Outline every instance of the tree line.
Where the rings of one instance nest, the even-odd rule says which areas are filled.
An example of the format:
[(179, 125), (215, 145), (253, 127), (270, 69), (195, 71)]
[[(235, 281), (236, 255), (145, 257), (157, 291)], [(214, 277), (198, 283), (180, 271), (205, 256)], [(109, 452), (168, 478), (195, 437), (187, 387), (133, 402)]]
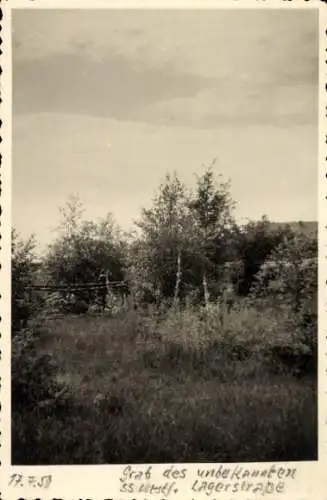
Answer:
[[(307, 258), (311, 262), (317, 257), (317, 234), (307, 234), (286, 225), (273, 227), (266, 217), (256, 222), (250, 221), (242, 225), (237, 224), (234, 214), (235, 203), (230, 194), (230, 182), (226, 182), (221, 176), (214, 176), (212, 165), (197, 177), (195, 189), (191, 189), (175, 174), (168, 174), (158, 188), (149, 208), (143, 208), (135, 224), (135, 230), (127, 234), (121, 230), (110, 213), (98, 221), (85, 220), (82, 203), (75, 197), (70, 197), (66, 205), (60, 209), (61, 217), (54, 241), (49, 244), (45, 253), (38, 265), (35, 253), (36, 241), (33, 236), (24, 242), (14, 229), (12, 239), (12, 298), (13, 324), (23, 310), (31, 311), (31, 304), (26, 304), (26, 288), (36, 282), (74, 285), (103, 280), (126, 283), (130, 295), (140, 303), (167, 301), (171, 304), (183, 304), (187, 298), (206, 306), (221, 296), (226, 288), (231, 286), (235, 294), (240, 297), (247, 297), (259, 290), (261, 295), (268, 285), (290, 273), (289, 269), (279, 262), (292, 262), (296, 276), (289, 279), (294, 289), (292, 293), (299, 296), (308, 275), (308, 267), (299, 264)], [(78, 299), (85, 301), (88, 305), (97, 298), (94, 294), (81, 290)], [(315, 284), (315, 262), (308, 265), (312, 271), (308, 281)], [(275, 265), (266, 264), (276, 261)]]

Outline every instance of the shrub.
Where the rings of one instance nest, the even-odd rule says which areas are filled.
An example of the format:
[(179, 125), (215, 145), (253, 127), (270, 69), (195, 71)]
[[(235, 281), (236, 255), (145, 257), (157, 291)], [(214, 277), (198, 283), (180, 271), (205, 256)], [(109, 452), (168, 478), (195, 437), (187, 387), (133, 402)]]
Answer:
[(42, 420), (57, 416), (61, 408), (66, 405), (65, 387), (56, 380), (57, 367), (50, 354), (39, 354), (38, 343), (45, 331), (39, 318), (35, 318), (32, 325), (27, 329), (19, 331), (12, 340), (12, 462), (18, 464), (28, 463), (32, 464), (37, 462), (40, 451), (40, 442), (41, 438), (39, 425)]
[(287, 312), (289, 320), (288, 328), (296, 334), (296, 339), (274, 348), (272, 355), (278, 358), (285, 364), (293, 367), (297, 373), (312, 372), (316, 370), (317, 348), (317, 292), (318, 287), (317, 276), (318, 272), (317, 253), (317, 241), (309, 236), (301, 234), (294, 234), (285, 239), (271, 254), (269, 260), (262, 265), (252, 289), (253, 302), (262, 301), (266, 303), (274, 303), (274, 307)]
[(26, 289), (32, 282), (35, 275), (35, 254), (34, 254), (36, 243), (33, 237), (29, 238), (27, 241), (23, 241), (14, 229), (12, 232), (12, 251), (11, 249), (12, 263), (11, 275), (12, 283), (12, 334), (14, 335), (22, 328), (26, 328), (28, 319), (30, 318), (36, 305), (31, 303), (27, 294), (26, 293)]

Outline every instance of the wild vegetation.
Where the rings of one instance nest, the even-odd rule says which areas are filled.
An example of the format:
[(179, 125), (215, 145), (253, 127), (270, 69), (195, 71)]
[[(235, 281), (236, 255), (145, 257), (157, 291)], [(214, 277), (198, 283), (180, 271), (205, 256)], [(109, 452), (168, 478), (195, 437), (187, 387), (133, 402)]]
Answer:
[(295, 226), (272, 224), (266, 218), (240, 226), (235, 222), (229, 184), (214, 176), (210, 167), (197, 179), (196, 189), (191, 190), (175, 175), (168, 175), (156, 193), (150, 208), (142, 210), (134, 233), (123, 234), (110, 215), (97, 222), (84, 220), (81, 203), (72, 197), (61, 211), (62, 219), (55, 239), (41, 259), (36, 260), (34, 238), (24, 242), (14, 231), (12, 249), (12, 450), (14, 464), (52, 464), (172, 462), (192, 462), (308, 460), (317, 458), (316, 372), (317, 344), (317, 233), (300, 223)]

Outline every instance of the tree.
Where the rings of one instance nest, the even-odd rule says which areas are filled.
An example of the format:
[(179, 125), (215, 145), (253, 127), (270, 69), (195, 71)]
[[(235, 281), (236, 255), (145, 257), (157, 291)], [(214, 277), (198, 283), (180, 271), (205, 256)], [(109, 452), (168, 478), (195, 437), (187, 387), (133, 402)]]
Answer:
[[(49, 247), (45, 260), (48, 273), (51, 279), (56, 283), (71, 285), (98, 281), (102, 271), (108, 273), (109, 281), (122, 281), (124, 277), (124, 243), (119, 229), (110, 214), (96, 223), (83, 219), (83, 210), (82, 205), (77, 197), (70, 197), (65, 207), (60, 208), (62, 219), (57, 229), (58, 237)], [(77, 297), (89, 302), (94, 299), (94, 292), (80, 291)]]
[(187, 245), (187, 236), (189, 232), (189, 211), (187, 203), (188, 194), (185, 186), (175, 173), (171, 176), (167, 174), (164, 181), (159, 187), (158, 193), (154, 197), (152, 208), (142, 210), (141, 219), (135, 223), (141, 231), (141, 236), (137, 246), (137, 254), (142, 256), (144, 275), (143, 280), (153, 282), (153, 289), (160, 289), (164, 296), (173, 297), (175, 305), (178, 299), (181, 285), (183, 254)]
[(201, 267), (203, 289), (205, 304), (207, 307), (210, 297), (208, 283), (208, 274), (217, 279), (216, 268), (226, 260), (226, 253), (227, 243), (231, 234), (235, 229), (235, 222), (232, 216), (232, 212), (234, 205), (229, 192), (230, 186), (230, 182), (222, 182), (216, 183), (212, 169), (214, 161), (211, 166), (205, 170), (203, 174), (197, 178), (197, 188), (190, 201), (189, 206), (192, 216), (192, 246)]
[(218, 267), (227, 259), (227, 247), (230, 243), (231, 237), (236, 225), (231, 214), (233, 204), (229, 192), (229, 183), (216, 183), (210, 167), (197, 180), (197, 188), (195, 192), (189, 191), (184, 184), (176, 175), (167, 175), (153, 201), (153, 206), (148, 210), (143, 209), (141, 219), (136, 224), (142, 231), (137, 245), (138, 249), (138, 262), (142, 262), (144, 274), (144, 280), (153, 284), (154, 289), (161, 288), (163, 296), (172, 298), (175, 304), (189, 292), (203, 288), (206, 304), (209, 299), (208, 273), (210, 277), (212, 286), (222, 270), (217, 271)]

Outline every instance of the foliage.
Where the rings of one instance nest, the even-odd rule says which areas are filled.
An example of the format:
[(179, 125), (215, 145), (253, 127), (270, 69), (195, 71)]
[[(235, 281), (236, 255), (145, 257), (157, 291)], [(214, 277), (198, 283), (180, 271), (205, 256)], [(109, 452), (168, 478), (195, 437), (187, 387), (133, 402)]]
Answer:
[[(224, 236), (224, 231), (234, 225), (234, 221), (231, 215), (234, 205), (229, 192), (230, 186), (230, 182), (222, 182), (216, 183), (211, 166), (205, 170), (203, 174), (197, 177), (197, 188), (190, 202), (190, 207), (193, 213), (193, 219), (196, 225), (196, 231), (202, 235), (203, 239), (208, 239), (220, 236)], [(205, 246), (208, 244), (205, 241)]]
[(143, 265), (143, 269), (138, 268), (139, 275), (143, 273), (142, 281), (151, 283), (153, 289), (159, 289), (163, 296), (173, 296), (176, 278), (176, 265), (179, 251), (184, 254), (187, 248), (187, 238), (190, 228), (190, 222), (187, 204), (188, 194), (182, 181), (174, 174), (173, 176), (167, 175), (164, 182), (159, 186), (159, 190), (154, 199), (152, 208), (142, 210), (141, 220), (137, 221), (137, 225), (141, 231), (141, 237), (139, 241), (134, 247), (136, 259)]
[[(21, 329), (21, 301), (26, 305), (26, 287), (36, 279), (34, 239), (24, 242), (14, 233), (12, 250), (13, 322), (16, 335), (12, 345), (13, 462), (22, 464), (183, 462), (262, 461), (314, 459), (317, 455), (316, 385), (317, 301), (317, 240), (312, 236), (290, 228), (274, 229), (266, 218), (239, 228), (235, 223), (229, 183), (216, 181), (210, 168), (198, 177), (196, 188), (191, 192), (176, 175), (166, 177), (155, 196), (151, 207), (143, 210), (137, 224), (139, 232), (125, 239), (110, 215), (97, 222), (84, 220), (82, 207), (77, 198), (71, 198), (61, 211), (62, 219), (55, 242), (49, 246), (42, 268), (43, 276), (56, 283), (67, 284), (98, 281), (103, 270), (111, 281), (127, 280), (132, 297), (125, 307), (114, 295), (110, 308), (101, 315), (90, 315), (96, 297), (79, 295), (73, 305), (60, 293), (51, 294), (29, 313), (29, 322)], [(230, 282), (237, 285), (238, 295)], [(72, 316), (66, 312), (81, 313)]]
[[(230, 248), (230, 241), (233, 236), (236, 225), (232, 215), (234, 204), (229, 192), (230, 186), (229, 182), (222, 182), (216, 183), (212, 169), (215, 160), (212, 165), (204, 171), (202, 175), (197, 177), (197, 187), (191, 198), (189, 206), (192, 216), (192, 231), (190, 240), (193, 248), (193, 258), (195, 257), (201, 270), (201, 275), (205, 302), (207, 303), (209, 299), (209, 289), (212, 284), (220, 281), (224, 278), (223, 265), (232, 255), (228, 255)], [(208, 284), (208, 274), (210, 279)]]
[(294, 317), (293, 329), (298, 326), (302, 328), (304, 337), (303, 341), (312, 351), (316, 356), (317, 330), (317, 314), (318, 276), (317, 239), (309, 235), (293, 233), (284, 239), (271, 253), (269, 259), (262, 266), (256, 277), (252, 292), (254, 300), (267, 297), (274, 300), (275, 306), (289, 307), (291, 313)]
[(11, 269), (12, 291), (12, 331), (14, 336), (22, 326), (26, 326), (28, 319), (31, 315), (36, 304), (32, 305), (26, 292), (26, 288), (31, 285), (35, 277), (36, 272), (35, 261), (35, 254), (36, 242), (34, 236), (31, 236), (26, 242), (22, 239), (15, 229), (12, 229), (12, 235), (11, 258), (12, 267)]
[(133, 269), (138, 281), (148, 283), (148, 288), (160, 291), (163, 297), (171, 297), (177, 293), (182, 298), (196, 289), (201, 289), (204, 275), (210, 275), (211, 281), (209, 288), (222, 276), (222, 264), (227, 260), (228, 248), (235, 226), (231, 213), (233, 205), (229, 192), (229, 184), (222, 182), (216, 183), (211, 168), (207, 168), (197, 180), (197, 187), (195, 192), (190, 192), (176, 174), (172, 176), (167, 175), (165, 181), (161, 184), (150, 209), (143, 209), (141, 219), (137, 222), (141, 235), (132, 248), (131, 259), (134, 264)]
[(58, 415), (66, 405), (66, 387), (57, 381), (57, 367), (53, 357), (49, 354), (40, 352), (39, 344), (47, 333), (47, 329), (42, 314), (33, 317), (27, 328), (18, 332), (12, 340), (11, 376), (12, 380), (11, 402), (12, 408), (12, 461), (17, 464), (26, 462), (26, 452), (30, 463), (37, 463), (40, 457), (39, 438), (40, 422), (45, 421), (54, 415)]
[(256, 296), (266, 294), (270, 295), (273, 294), (274, 298), (285, 304), (285, 302), (289, 304), (296, 313), (301, 307), (308, 308), (312, 301), (317, 299), (317, 275), (318, 269), (317, 264), (317, 240), (302, 234), (292, 234), (284, 239), (271, 253), (268, 259), (264, 262), (256, 276), (253, 288), (253, 292)]
[[(62, 219), (59, 228), (59, 235), (54, 243), (50, 245), (45, 260), (45, 266), (50, 277), (55, 283), (66, 284), (92, 282), (98, 281), (101, 273), (108, 272), (109, 281), (121, 281), (124, 277), (124, 243), (120, 232), (110, 214), (97, 223), (82, 219), (83, 211), (80, 203), (77, 198), (72, 197), (65, 207), (61, 209)], [(84, 292), (79, 292), (78, 298), (88, 301), (95, 298)]]
[(261, 266), (266, 260), (274, 249), (282, 242), (284, 238), (292, 234), (291, 228), (287, 227), (280, 229), (271, 230), (270, 222), (266, 217), (262, 217), (261, 221), (255, 222), (249, 222), (240, 229), (236, 235), (235, 245), (236, 244), (238, 258), (243, 262), (243, 269), (241, 274), (238, 278), (238, 290), (241, 295), (247, 295), (249, 294), (257, 274)]

